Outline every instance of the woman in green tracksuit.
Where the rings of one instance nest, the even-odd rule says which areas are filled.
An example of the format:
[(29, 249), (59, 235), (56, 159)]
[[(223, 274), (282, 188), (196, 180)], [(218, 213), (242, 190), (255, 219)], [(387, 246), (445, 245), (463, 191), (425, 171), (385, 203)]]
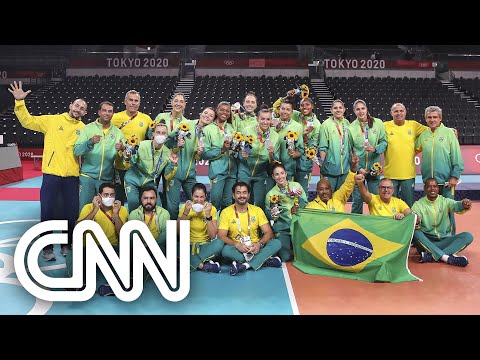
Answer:
[(302, 125), (295, 121), (292, 121), (293, 107), (293, 102), (288, 98), (284, 98), (281, 100), (279, 112), (280, 116), (278, 124), (274, 128), (278, 135), (280, 144), (278, 157), (280, 161), (284, 166), (289, 180), (293, 181), (294, 177), (297, 172), (297, 159), (300, 158), (304, 151), (303, 132)]
[(308, 158), (306, 154), (310, 148), (314, 149), (316, 154), (320, 139), (321, 124), (313, 112), (314, 108), (314, 103), (310, 98), (306, 97), (300, 101), (300, 111), (294, 110), (291, 118), (302, 125), (303, 131), (302, 133), (304, 145), (304, 150), (301, 154), (301, 157), (297, 159), (297, 170), (295, 176), (295, 180), (300, 183), (305, 192), (308, 193), (312, 170), (313, 170), (313, 159)]
[[(366, 170), (367, 174), (367, 187), (371, 194), (378, 194), (378, 187), (380, 180), (380, 174), (375, 173), (373, 166), (374, 163), (380, 163), (380, 154), (383, 154), (387, 146), (385, 130), (382, 120), (372, 117), (368, 111), (366, 104), (363, 100), (356, 100), (353, 105), (353, 109), (357, 117), (350, 125), (348, 130), (349, 136), (349, 140), (359, 159), (358, 169), (362, 168)], [(352, 196), (352, 208), (351, 213), (363, 214), (363, 200), (356, 184), (355, 185)]]
[(320, 174), (328, 180), (332, 187), (332, 193), (338, 190), (344, 182), (349, 172), (350, 164), (350, 157), (351, 145), (349, 141), (348, 130), (350, 123), (344, 116), (345, 110), (344, 103), (340, 100), (335, 100), (331, 105), (332, 116), (325, 120), (322, 124), (320, 142), (319, 148), (321, 165), (320, 170)]
[[(266, 195), (265, 203), (267, 211), (265, 212), (269, 220), (274, 220), (273, 229), (276, 238), (280, 240), (283, 247), (279, 250), (278, 255), (284, 263), (291, 258), (292, 249), (290, 228), (292, 216), (300, 208), (304, 208), (308, 201), (306, 195), (301, 186), (298, 182), (287, 181), (287, 174), (283, 164), (277, 163), (272, 167), (272, 176), (276, 184)], [(278, 214), (277, 208), (280, 212)]]
[(235, 131), (231, 123), (231, 106), (227, 101), (222, 101), (216, 106), (216, 120), (205, 128), (205, 150), (201, 159), (209, 160), (209, 170), (208, 175), (210, 179), (210, 199), (215, 208), (219, 211), (232, 204), (232, 197), (231, 190), (236, 181), (237, 175), (237, 160), (234, 156), (234, 152), (231, 150), (231, 146), (234, 142), (233, 136)]
[(254, 140), (251, 148), (248, 154), (246, 150), (239, 152), (238, 177), (238, 181), (242, 181), (250, 185), (253, 190), (250, 198), (250, 202), (265, 211), (265, 194), (273, 187), (274, 183), (272, 179), (269, 175), (270, 167), (274, 160), (278, 160), (278, 156), (280, 143), (276, 132), (270, 128), (272, 120), (272, 113), (265, 104), (258, 113), (258, 124), (254, 126), (250, 126), (244, 129), (242, 133), (244, 137), (252, 137)]
[[(160, 174), (165, 173), (165, 177), (168, 181), (172, 179), (177, 170), (177, 163), (178, 159), (176, 155), (171, 153), (170, 149), (164, 145), (167, 135), (167, 127), (164, 123), (156, 124), (153, 135), (155, 139), (140, 142), (139, 147), (135, 153), (129, 157), (124, 150), (124, 161), (131, 164), (125, 175), (125, 187), (128, 203), (128, 207), (130, 212), (140, 206), (140, 201), (139, 197), (141, 188), (147, 186), (152, 186), (156, 187), (160, 178)], [(162, 206), (160, 197), (156, 197), (158, 205)]]
[[(172, 146), (173, 152), (176, 152), (178, 156), (178, 168), (176, 174), (170, 181), (166, 182), (164, 190), (166, 193), (168, 211), (172, 220), (177, 220), (180, 202), (181, 189), (183, 189), (186, 198), (191, 200), (192, 188), (197, 183), (196, 176), (196, 160), (200, 159), (204, 149), (205, 127), (213, 121), (215, 117), (215, 112), (212, 108), (208, 107), (201, 112), (199, 120), (184, 120), (178, 124), (174, 130), (168, 136), (167, 146)], [(181, 138), (182, 130), (188, 128), (188, 136)]]
[(254, 112), (257, 107), (257, 98), (254, 92), (250, 91), (246, 95), (243, 101), (243, 106), (246, 111), (242, 113), (239, 109), (234, 112), (232, 124), (236, 132), (242, 133), (244, 129), (251, 126), (255, 126), (257, 123), (257, 118)]

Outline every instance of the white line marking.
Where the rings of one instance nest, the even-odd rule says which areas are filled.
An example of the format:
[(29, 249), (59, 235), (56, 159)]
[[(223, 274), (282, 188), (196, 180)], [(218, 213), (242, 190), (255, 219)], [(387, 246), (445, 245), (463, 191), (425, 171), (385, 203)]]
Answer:
[(58, 264), (54, 265), (44, 266), (40, 267), (41, 270), (47, 270), (45, 271), (54, 270), (65, 268), (66, 268), (66, 264), (64, 263), (62, 264)]
[[(20, 237), (17, 237), (13, 238), (0, 240), (0, 244), (4, 244), (9, 242), (16, 241), (20, 239)], [(16, 246), (16, 244), (12, 244), (15, 246)]]
[(0, 222), (0, 225), (13, 223), (28, 222), (40, 222), (40, 219), (28, 219), (24, 220), (12, 220)]
[(282, 263), (282, 269), (285, 280), (285, 282), (287, 289), (293, 313), (293, 315), (300, 315), (292, 286), (287, 268), (286, 263)]

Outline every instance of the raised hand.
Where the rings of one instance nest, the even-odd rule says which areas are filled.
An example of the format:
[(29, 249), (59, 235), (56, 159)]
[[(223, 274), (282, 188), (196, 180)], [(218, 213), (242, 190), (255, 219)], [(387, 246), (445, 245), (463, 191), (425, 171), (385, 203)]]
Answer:
[(31, 91), (32, 90), (23, 91), (22, 86), (22, 81), (19, 81), (18, 86), (16, 81), (14, 81), (13, 84), (10, 84), (11, 90), (9, 87), (8, 91), (11, 92), (16, 100), (23, 100)]
[(115, 149), (118, 151), (122, 151), (122, 153), (125, 149), (125, 147), (122, 141), (118, 141), (120, 142), (115, 143)]
[(170, 153), (168, 157), (171, 162), (175, 165), (179, 164), (178, 163), (178, 155), (174, 153), (171, 150)]
[(212, 205), (211, 203), (207, 202), (205, 202), (204, 206), (204, 210), (207, 217), (209, 217), (211, 215)]
[(358, 183), (363, 183), (365, 179), (365, 176), (362, 174), (359, 174), (355, 175), (355, 181)]
[(92, 201), (92, 203), (95, 209), (98, 209), (100, 207), (101, 203), (102, 203), (101, 198), (99, 195), (98, 195), (94, 196), (94, 197)]
[(102, 135), (93, 135), (91, 139), (94, 144), (99, 143), (101, 138), (102, 138)]
[(118, 215), (121, 207), (122, 206), (120, 201), (119, 200), (115, 200), (113, 204), (113, 213), (116, 215)]
[(471, 209), (472, 203), (470, 199), (466, 198), (462, 200), (462, 204), (464, 208), (464, 209), (468, 210)]
[(355, 148), (351, 154), (351, 162), (350, 169), (352, 172), (356, 172), (359, 161), (359, 159), (356, 153)]

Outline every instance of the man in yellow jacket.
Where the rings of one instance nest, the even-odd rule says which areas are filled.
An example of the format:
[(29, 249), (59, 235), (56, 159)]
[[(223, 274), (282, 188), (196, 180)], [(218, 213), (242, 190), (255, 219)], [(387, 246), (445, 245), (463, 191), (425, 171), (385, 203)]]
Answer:
[[(78, 217), (79, 205), (79, 164), (78, 159), (73, 152), (73, 146), (85, 124), (81, 121), (87, 110), (87, 102), (83, 99), (77, 99), (69, 105), (69, 111), (61, 114), (33, 116), (28, 112), (24, 100), (31, 90), (26, 91), (22, 90), (22, 81), (18, 83), (14, 82), (9, 90), (15, 98), (15, 106), (14, 111), (22, 126), (28, 129), (41, 132), (45, 135), (42, 166), (43, 178), (40, 194), (41, 214), (41, 221), (54, 220), (56, 213), (63, 214), (63, 219), (68, 219), (68, 226), (69, 244), (71, 244), (73, 228)], [(56, 261), (53, 245), (47, 245), (43, 251), (43, 257), (45, 261)], [(62, 255), (66, 256), (69, 245), (62, 245)], [(57, 203), (61, 204), (59, 210), (57, 207)], [(56, 201), (60, 198), (61, 202)]]

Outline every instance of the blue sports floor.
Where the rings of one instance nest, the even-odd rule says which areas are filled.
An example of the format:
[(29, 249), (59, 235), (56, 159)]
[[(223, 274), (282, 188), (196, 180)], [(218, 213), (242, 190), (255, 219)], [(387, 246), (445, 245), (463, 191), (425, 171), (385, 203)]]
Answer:
[[(191, 285), (189, 295), (181, 302), (170, 302), (164, 298), (151, 280), (146, 283), (142, 295), (135, 301), (128, 303), (120, 300), (113, 296), (103, 297), (96, 294), (87, 302), (50, 302), (38, 300), (23, 289), (16, 276), (13, 264), (13, 257), (18, 240), (30, 227), (39, 222), (40, 212), (40, 205), (38, 201), (0, 201), (0, 314), (76, 314), (81, 315), (104, 314), (161, 314), (165, 315), (192, 314), (252, 315), (273, 314), (285, 315), (298, 314), (298, 311), (286, 268), (262, 268), (256, 272), (249, 270), (234, 277), (230, 276), (227, 265), (222, 265), (222, 272), (218, 274), (207, 273), (200, 271), (191, 274)], [(39, 258), (40, 265), (46, 274), (52, 277), (66, 277), (65, 262), (59, 248), (55, 245), (57, 261), (46, 262)], [(38, 177), (2, 187), (17, 188), (34, 188), (41, 186), (41, 177)], [(97, 286), (102, 284), (102, 276), (98, 275)]]

